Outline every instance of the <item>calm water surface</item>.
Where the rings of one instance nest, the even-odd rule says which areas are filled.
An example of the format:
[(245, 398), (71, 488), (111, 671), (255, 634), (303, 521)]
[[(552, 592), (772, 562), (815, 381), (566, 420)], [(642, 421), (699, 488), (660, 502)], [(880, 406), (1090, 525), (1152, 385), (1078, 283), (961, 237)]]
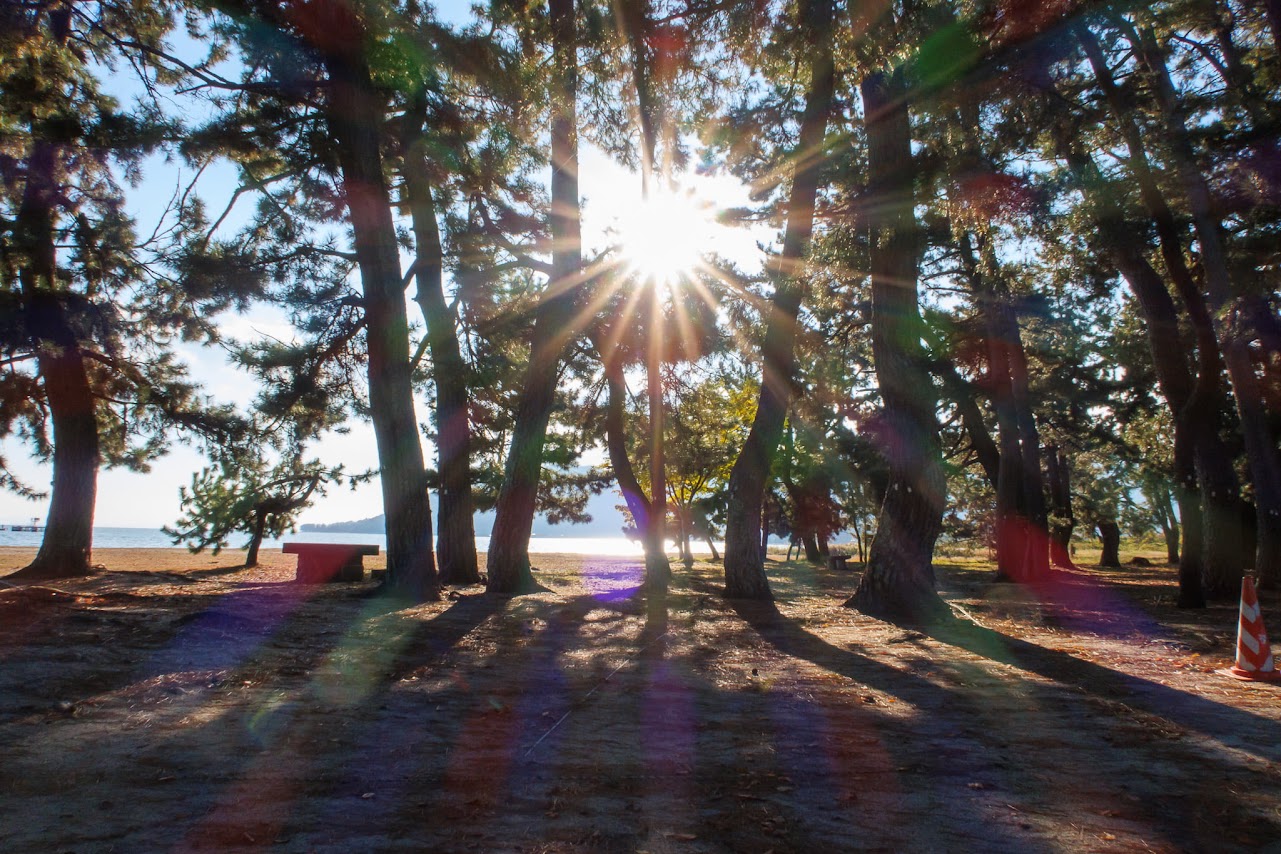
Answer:
[[(610, 556), (639, 556), (643, 553), (640, 545), (621, 536), (613, 537), (535, 536), (530, 540), (530, 553), (562, 553)], [(158, 529), (113, 527), (95, 527), (94, 532), (94, 548), (185, 548), (173, 544), (169, 537)], [(300, 532), (285, 536), (284, 541), (325, 543), (333, 542), (375, 544), (385, 548), (385, 536), (370, 534)], [(4, 530), (0, 532), (0, 546), (39, 546), (43, 533)], [(476, 536), (478, 552), (488, 551), (489, 536)], [(283, 540), (267, 540), (263, 548), (279, 548)], [(706, 543), (694, 544), (694, 552), (707, 552)], [(232, 538), (231, 547), (242, 547), (244, 543), (241, 538)]]

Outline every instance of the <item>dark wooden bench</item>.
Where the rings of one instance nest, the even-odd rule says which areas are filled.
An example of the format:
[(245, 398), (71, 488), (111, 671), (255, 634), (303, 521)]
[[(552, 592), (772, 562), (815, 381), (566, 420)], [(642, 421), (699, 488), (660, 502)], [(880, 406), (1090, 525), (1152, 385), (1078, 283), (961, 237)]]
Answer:
[(848, 561), (850, 557), (842, 555), (829, 555), (827, 562), (829, 570), (838, 571), (845, 571), (849, 570)]
[(364, 580), (363, 555), (378, 555), (379, 545), (351, 544), (307, 543), (292, 542), (283, 544), (282, 553), (298, 555), (296, 581), (300, 583), (357, 582)]

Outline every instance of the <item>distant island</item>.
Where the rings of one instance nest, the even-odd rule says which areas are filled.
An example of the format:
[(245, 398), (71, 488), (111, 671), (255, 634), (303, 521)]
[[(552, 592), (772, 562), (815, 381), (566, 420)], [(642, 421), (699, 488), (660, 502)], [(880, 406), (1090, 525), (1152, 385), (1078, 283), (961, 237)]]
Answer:
[[(534, 519), (533, 536), (560, 537), (608, 537), (621, 536), (624, 525), (623, 515), (615, 507), (623, 501), (612, 490), (590, 498), (587, 509), (593, 521), (579, 525), (567, 524), (552, 525), (540, 514)], [(299, 527), (302, 532), (315, 533), (338, 533), (383, 534), (385, 529), (384, 515), (380, 514), (365, 519), (327, 523), (303, 523)], [(488, 536), (493, 527), (494, 511), (475, 514), (475, 533), (479, 536)]]
[(385, 516), (381, 514), (365, 519), (324, 524), (325, 523), (310, 523), (300, 524), (301, 532), (337, 533), (383, 534), (385, 530)]

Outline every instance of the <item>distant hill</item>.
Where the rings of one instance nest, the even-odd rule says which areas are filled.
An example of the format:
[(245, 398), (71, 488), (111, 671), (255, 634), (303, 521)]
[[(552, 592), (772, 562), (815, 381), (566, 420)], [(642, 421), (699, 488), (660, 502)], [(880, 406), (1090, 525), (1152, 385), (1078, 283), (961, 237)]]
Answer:
[[(535, 519), (533, 530), (534, 536), (559, 537), (597, 537), (620, 536), (624, 525), (623, 516), (614, 506), (623, 502), (611, 489), (588, 500), (587, 511), (592, 517), (592, 521), (581, 525), (566, 524), (552, 525), (540, 514)], [(299, 526), (302, 532), (384, 534), (384, 516), (380, 515), (364, 519), (324, 524), (314, 523), (305, 523)], [(475, 514), (475, 531), (478, 536), (488, 536), (492, 529), (495, 513), (490, 511)]]
[(381, 515), (359, 520), (339, 522), (326, 524), (314, 523), (300, 524), (300, 530), (304, 532), (339, 533), (384, 534), (385, 525), (385, 516)]

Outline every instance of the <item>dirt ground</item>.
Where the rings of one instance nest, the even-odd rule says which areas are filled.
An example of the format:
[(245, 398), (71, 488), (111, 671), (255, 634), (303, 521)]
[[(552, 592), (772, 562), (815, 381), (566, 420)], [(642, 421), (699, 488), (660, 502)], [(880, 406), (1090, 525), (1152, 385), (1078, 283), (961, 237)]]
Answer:
[[(1191, 613), (1171, 607), (1175, 573), (1163, 567), (1065, 573), (1041, 590), (991, 584), (991, 565), (960, 559), (939, 565), (940, 586), (960, 618), (951, 630), (918, 631), (886, 624), (841, 607), (858, 575), (771, 561), (777, 609), (731, 604), (717, 595), (720, 568), (706, 562), (678, 571), (665, 609), (630, 599), (642, 569), (635, 560), (535, 555), (546, 592), (508, 600), (459, 589), (439, 603), (404, 608), (375, 596), (372, 584), (296, 586), (292, 556), (271, 555), (259, 570), (239, 570), (235, 551), (213, 558), (171, 550), (100, 550), (101, 571), (90, 579), (39, 586), (0, 586), (0, 847), (9, 852), (237, 850), (326, 851), (940, 851), (1281, 851), (1281, 687), (1242, 683), (1213, 672), (1233, 660), (1236, 603)], [(0, 548), (0, 573), (22, 566), (30, 552)], [(1262, 607), (1275, 632), (1281, 628), (1281, 604), (1267, 595)]]

